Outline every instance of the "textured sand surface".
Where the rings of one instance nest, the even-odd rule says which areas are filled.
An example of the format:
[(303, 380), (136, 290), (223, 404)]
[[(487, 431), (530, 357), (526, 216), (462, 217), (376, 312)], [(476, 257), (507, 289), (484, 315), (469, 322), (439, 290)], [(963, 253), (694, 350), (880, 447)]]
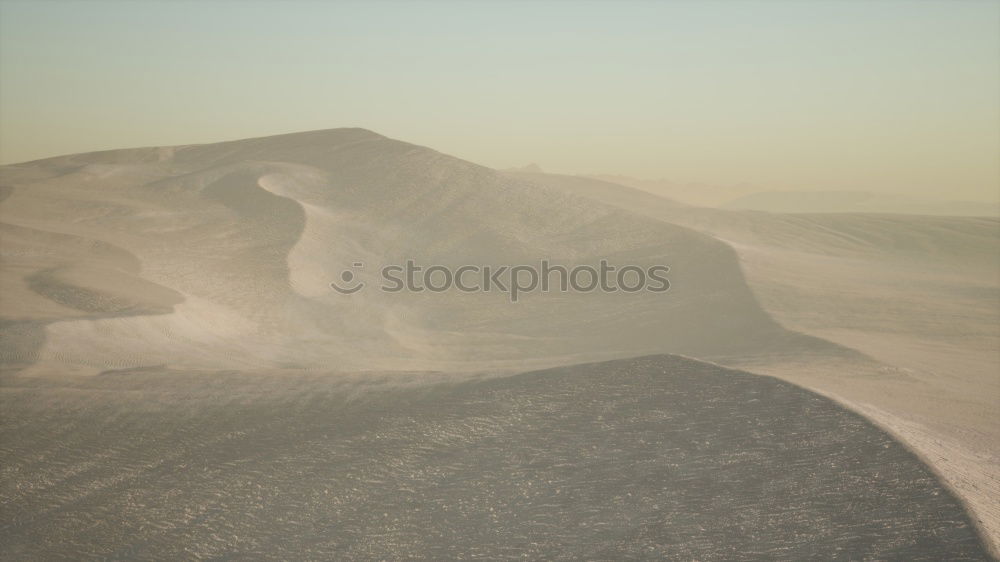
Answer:
[(124, 372), (66, 381), (23, 377), (4, 386), (3, 407), (10, 417), (3, 427), (4, 480), (3, 556), (21, 559), (166, 559), (227, 557), (257, 559), (677, 559), (984, 560), (988, 557), (961, 505), (910, 452), (861, 417), (791, 384), (673, 356), (651, 356), (489, 379), (427, 383), (418, 375), (348, 377), (294, 374)]

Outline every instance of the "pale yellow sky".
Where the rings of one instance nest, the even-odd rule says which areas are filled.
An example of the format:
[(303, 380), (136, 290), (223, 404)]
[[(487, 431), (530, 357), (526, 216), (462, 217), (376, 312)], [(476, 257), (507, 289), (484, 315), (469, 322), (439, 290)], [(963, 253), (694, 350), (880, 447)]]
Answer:
[(435, 3), (23, 2), (0, 0), (0, 162), (11, 163), (54, 155), (120, 147), (198, 143), (329, 127), (360, 126), (500, 169), (535, 162), (551, 172), (607, 173), (724, 185), (749, 184), (764, 189), (843, 189), (897, 192), (957, 199), (1000, 201), (1000, 2), (935, 2), (555, 2)]

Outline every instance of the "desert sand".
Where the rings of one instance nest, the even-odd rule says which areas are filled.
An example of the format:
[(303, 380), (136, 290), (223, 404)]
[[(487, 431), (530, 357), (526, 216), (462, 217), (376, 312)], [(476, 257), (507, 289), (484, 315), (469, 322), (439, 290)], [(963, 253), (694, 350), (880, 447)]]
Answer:
[(778, 214), (719, 210), (682, 205), (641, 191), (592, 179), (557, 175), (521, 174), (522, 178), (711, 234), (734, 248), (757, 301), (782, 326), (859, 352), (863, 357), (800, 361), (788, 356), (729, 357), (724, 363), (778, 376), (831, 396), (874, 420), (909, 444), (963, 496), (995, 543), (1000, 535), (1000, 374), (1000, 222), (991, 217), (950, 217), (873, 214)]
[(6, 479), (19, 484), (5, 490), (5, 554), (11, 557), (111, 558), (415, 559), (527, 558), (536, 559), (804, 559), (821, 552), (829, 559), (986, 559), (983, 546), (962, 506), (907, 449), (862, 418), (792, 384), (673, 356), (650, 356), (502, 377), (443, 381), (417, 374), (339, 376), (295, 373), (176, 373), (153, 369), (7, 389), (5, 409), (17, 422), (5, 426)]
[[(897, 193), (890, 193), (843, 189), (837, 190), (768, 190), (746, 184), (721, 186), (703, 183), (640, 179), (617, 175), (593, 175), (591, 179), (636, 189), (684, 204), (714, 208), (763, 211), (778, 213), (870, 213), (943, 216), (1000, 216), (1000, 206), (994, 201), (971, 201)], [(521, 168), (505, 170), (511, 172), (544, 173), (536, 164)]]
[[(641, 486), (664, 485), (659, 492), (608, 483), (608, 496), (578, 498), (581, 503), (506, 503), (513, 484), (490, 471), (585, 465), (599, 483), (608, 467), (590, 466), (581, 449), (552, 452), (551, 433), (585, 434), (621, 462), (668, 464), (669, 451), (648, 447), (648, 437), (676, 424), (691, 433), (666, 447), (705, 445), (705, 470), (727, 472), (715, 438), (737, 435), (732, 416), (764, 424), (754, 438), (726, 446), (766, 466), (790, 466), (775, 450), (801, 446), (782, 486), (815, 494), (795, 505), (761, 505), (763, 498), (789, 496), (777, 489), (746, 496), (748, 520), (731, 520), (729, 529), (751, 534), (731, 547), (792, 558), (822, 528), (827, 552), (873, 557), (934, 552), (983, 557), (973, 524), (995, 548), (1000, 532), (1000, 223), (994, 218), (854, 214), (804, 215), (694, 207), (605, 181), (530, 172), (503, 173), (361, 129), (336, 129), (204, 145), (133, 149), (58, 157), (2, 167), (0, 306), (4, 415), (4, 499), (11, 555), (95, 550), (120, 559), (175, 545), (201, 557), (236, 551), (249, 555), (474, 556), (506, 543), (541, 557), (612, 556), (726, 558), (727, 551), (711, 550), (693, 513), (714, 513), (697, 499), (674, 496), (697, 464), (673, 460), (681, 474), (644, 475)], [(348, 265), (361, 261), (360, 279), (375, 284), (379, 266), (409, 259), (438, 264), (593, 263), (602, 258), (641, 265), (669, 264), (671, 289), (667, 294), (533, 293), (514, 306), (498, 293), (390, 294), (371, 289), (345, 297), (328, 288)], [(432, 482), (446, 474), (464, 474), (453, 493), (476, 532), (461, 539), (415, 537), (428, 515), (379, 520), (381, 534), (362, 537), (356, 513), (325, 544), (309, 529), (310, 545), (252, 539), (259, 526), (336, 523), (334, 506), (357, 501), (397, 518), (401, 498), (369, 495), (388, 490), (412, 491), (414, 509), (431, 509)], [(580, 524), (609, 526), (601, 542), (586, 545), (570, 536), (538, 538), (512, 520), (535, 508), (538, 522), (580, 517), (566, 533), (582, 533)], [(420, 458), (362, 475), (352, 469), (375, 461), (356, 451), (384, 439), (396, 440)], [(609, 420), (607, 442), (589, 432), (649, 395), (658, 397), (637, 428)], [(163, 491), (218, 499), (161, 503), (136, 495), (139, 483), (164, 481)], [(866, 504), (875, 496), (894, 506), (877, 528)], [(628, 493), (673, 503), (676, 515), (640, 506)], [(527, 427), (541, 440), (527, 449), (504, 445)], [(608, 367), (567, 366), (650, 355), (662, 358)], [(835, 504), (858, 516), (833, 524), (822, 517)], [(877, 425), (798, 387), (743, 372), (774, 376), (826, 396)], [(667, 523), (683, 538), (671, 545), (651, 529)], [(786, 421), (791, 410), (811, 437), (801, 442)], [(461, 442), (481, 438), (489, 467)], [(848, 455), (877, 443), (891, 457)], [(631, 373), (613, 385), (593, 369)], [(752, 470), (737, 462), (732, 481), (745, 484)], [(768, 524), (798, 510), (808, 521)], [(867, 482), (852, 499), (844, 478)], [(31, 551), (40, 536), (52, 537), (49, 550)], [(558, 376), (512, 374), (559, 367)], [(325, 463), (342, 462), (346, 473), (334, 477)], [(346, 384), (384, 385), (376, 394)], [(474, 497), (473, 489), (491, 490), (497, 498)], [(198, 454), (222, 446), (214, 461)], [(419, 436), (439, 435), (443, 449)], [(773, 446), (754, 450), (756, 438)], [(240, 429), (241, 418), (260, 425)]]

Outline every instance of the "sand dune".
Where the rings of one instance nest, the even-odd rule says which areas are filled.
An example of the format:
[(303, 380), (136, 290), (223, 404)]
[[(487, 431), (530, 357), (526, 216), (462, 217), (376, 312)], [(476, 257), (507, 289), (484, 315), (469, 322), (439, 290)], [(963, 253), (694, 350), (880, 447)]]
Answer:
[(1000, 208), (996, 203), (965, 201), (937, 201), (913, 196), (842, 190), (838, 191), (766, 191), (747, 194), (726, 202), (719, 206), (729, 209), (741, 209), (788, 213), (879, 213), (951, 216), (982, 216), (995, 217), (1000, 215)]
[(816, 214), (789, 215), (692, 207), (609, 182), (571, 176), (519, 174), (520, 178), (710, 234), (735, 248), (748, 283), (763, 308), (785, 327), (854, 349), (877, 362), (817, 358), (803, 359), (781, 354), (724, 360), (727, 364), (779, 376), (834, 397), (873, 417), (916, 449), (969, 501), (995, 541), (1000, 541), (1000, 391), (1000, 239), (1000, 221), (989, 218), (886, 215)]
[[(360, 129), (313, 132), (209, 145), (76, 155), (4, 168), (3, 181), (13, 189), (4, 202), (0, 219), (12, 227), (46, 236), (72, 236), (100, 244), (110, 244), (133, 256), (133, 282), (163, 287), (181, 296), (174, 310), (141, 317), (118, 314), (112, 303), (132, 295), (118, 281), (105, 287), (103, 317), (80, 319), (68, 314), (46, 328), (46, 340), (32, 369), (42, 371), (50, 364), (82, 372), (154, 365), (208, 369), (256, 366), (355, 369), (516, 369), (667, 351), (712, 358), (788, 345), (837, 354), (841, 349), (783, 331), (758, 306), (742, 278), (734, 253), (728, 246), (697, 232), (507, 178), (491, 170)], [(427, 264), (533, 264), (544, 258), (562, 264), (596, 264), (601, 259), (647, 266), (664, 263), (673, 269), (670, 294), (528, 294), (520, 305), (511, 307), (505, 294), (390, 295), (376, 290), (345, 297), (327, 286), (355, 261), (367, 263), (359, 278), (373, 284), (381, 265), (402, 263), (408, 258)], [(12, 284), (43, 269), (83, 267), (81, 255), (43, 263), (21, 250), (21, 237), (3, 244)], [(29, 312), (4, 312), (11, 322), (35, 320)], [(117, 352), (104, 342), (127, 341)]]
[[(777, 213), (868, 213), (939, 216), (978, 216), (995, 217), (1000, 216), (1000, 206), (994, 201), (959, 201), (898, 193), (887, 193), (858, 190), (765, 190), (746, 184), (724, 186), (699, 183), (684, 183), (665, 180), (646, 180), (617, 175), (597, 175), (584, 178), (636, 189), (646, 194), (669, 199), (691, 205), (726, 209), (763, 211)], [(529, 167), (504, 171), (508, 172), (541, 173), (540, 167)]]
[[(496, 553), (505, 543), (540, 557), (621, 556), (725, 558), (698, 517), (717, 512), (698, 498), (677, 496), (691, 481), (660, 473), (661, 492), (677, 513), (639, 510), (625, 482), (608, 483), (612, 495), (565, 506), (548, 495), (524, 506), (478, 503), (471, 490), (512, 491), (492, 467), (531, 462), (531, 458), (500, 459), (500, 450), (538, 456), (552, 470), (589, 468), (581, 451), (550, 452), (549, 433), (604, 441), (590, 421), (577, 427), (583, 403), (611, 415), (651, 392), (636, 443), (591, 476), (604, 479), (628, 454), (688, 472), (697, 467), (727, 475), (724, 460), (735, 449), (771, 467), (790, 461), (774, 452), (799, 447), (804, 460), (775, 491), (756, 481), (758, 497), (725, 529), (741, 537), (733, 550), (793, 557), (820, 539), (832, 551), (880, 557), (930, 552), (982, 555), (959, 507), (905, 451), (853, 416), (789, 385), (674, 358), (483, 382), (485, 376), (670, 352), (780, 377), (825, 394), (872, 418), (916, 450), (969, 507), (993, 541), (1000, 535), (997, 346), (1000, 336), (999, 224), (995, 219), (866, 215), (785, 215), (693, 207), (603, 181), (525, 172), (506, 174), (360, 129), (335, 129), (213, 144), (111, 151), (59, 157), (0, 168), (0, 369), (3, 398), (22, 412), (3, 419), (16, 465), (5, 473), (4, 490), (19, 502), (8, 553), (73, 552), (99, 545), (107, 556), (122, 558), (189, 544), (196, 554), (393, 556), (416, 551), (434, 557)], [(669, 293), (528, 293), (515, 305), (506, 293), (388, 293), (377, 290), (379, 268), (409, 259), (429, 265), (595, 264), (599, 261), (671, 268)], [(359, 493), (376, 515), (402, 509), (382, 489), (415, 491), (414, 509), (432, 510), (432, 476), (467, 470), (453, 497), (475, 507), (476, 532), (466, 537), (421, 535), (427, 511), (380, 523), (380, 539), (363, 539), (359, 526), (338, 528), (335, 545), (296, 525), (344, 516), (316, 498), (320, 481), (337, 480), (330, 493), (345, 510)], [(675, 423), (703, 439), (707, 451), (683, 462), (669, 460), (671, 450), (639, 447)], [(418, 475), (395, 463), (376, 470), (358, 449), (386, 438), (414, 450)], [(875, 529), (864, 497), (851, 496), (842, 483), (865, 475), (865, 493), (902, 498)], [(716, 439), (734, 431), (732, 416), (759, 425), (772, 450)], [(157, 506), (137, 490), (158, 478), (171, 479), (186, 500)], [(490, 531), (489, 506), (551, 527), (544, 541), (510, 518)], [(805, 486), (851, 516), (836, 522), (810, 497), (789, 498), (787, 492)], [(350, 296), (328, 286), (358, 261), (355, 279), (373, 286)], [(370, 480), (353, 480), (311, 456), (316, 446), (348, 469), (369, 470)], [(565, 519), (608, 531), (590, 545), (579, 526), (555, 530)], [(537, 443), (529, 451), (511, 445), (528, 419)], [(369, 387), (343, 387), (357, 380), (381, 387), (406, 386), (365, 402)], [(785, 410), (796, 412), (809, 441), (793, 440)], [(278, 527), (315, 542), (289, 544), (268, 533)], [(260, 457), (273, 446), (304, 465)], [(668, 523), (685, 538), (673, 543), (656, 530)], [(234, 446), (220, 457), (198, 459), (206, 448)], [(428, 437), (440, 429), (457, 442), (450, 448)], [(794, 514), (824, 522), (819, 536)], [(842, 457), (853, 446), (871, 449), (869, 457)], [(475, 405), (494, 412), (482, 420), (468, 411)], [(196, 464), (204, 479), (189, 480), (185, 471)], [(109, 520), (132, 509), (133, 523)], [(104, 520), (97, 534), (78, 525)], [(674, 384), (647, 377), (666, 370)], [(686, 413), (669, 420), (662, 404)], [(141, 446), (164, 438), (169, 450)], [(474, 445), (470, 436), (507, 441)], [(872, 474), (883, 460), (898, 469)], [(31, 434), (50, 449), (33, 451)], [(626, 511), (643, 514), (635, 521), (620, 521)], [(794, 502), (764, 505), (765, 496)], [(314, 422), (337, 431), (318, 435)], [(123, 529), (141, 538), (123, 542)], [(275, 512), (266, 504), (291, 501)], [(402, 418), (380, 418), (398, 408)], [(131, 445), (112, 445), (113, 434)]]
[(123, 372), (68, 381), (19, 377), (4, 386), (2, 406), (11, 418), (0, 439), (4, 457), (4, 556), (22, 559), (65, 558), (450, 559), (528, 557), (534, 559), (804, 559), (820, 553), (832, 559), (983, 560), (988, 558), (960, 504), (911, 453), (860, 417), (788, 383), (671, 356), (656, 356), (455, 383), (409, 375), (344, 377), (319, 374), (179, 373), (161, 370)]

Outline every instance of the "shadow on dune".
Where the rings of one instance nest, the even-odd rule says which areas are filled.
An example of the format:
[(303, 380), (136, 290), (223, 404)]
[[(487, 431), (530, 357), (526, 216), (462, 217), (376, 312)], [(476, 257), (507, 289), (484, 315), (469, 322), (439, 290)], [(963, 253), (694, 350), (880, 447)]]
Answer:
[(220, 557), (294, 559), (465, 559), (473, 558), (608, 559), (986, 559), (983, 547), (961, 505), (910, 452), (862, 418), (788, 383), (673, 356), (653, 356), (539, 371), (506, 378), (424, 383), (406, 378), (293, 374), (122, 372), (53, 386), (37, 378), (8, 383), (4, 396), (4, 556), (15, 558), (81, 557), (144, 558)]

